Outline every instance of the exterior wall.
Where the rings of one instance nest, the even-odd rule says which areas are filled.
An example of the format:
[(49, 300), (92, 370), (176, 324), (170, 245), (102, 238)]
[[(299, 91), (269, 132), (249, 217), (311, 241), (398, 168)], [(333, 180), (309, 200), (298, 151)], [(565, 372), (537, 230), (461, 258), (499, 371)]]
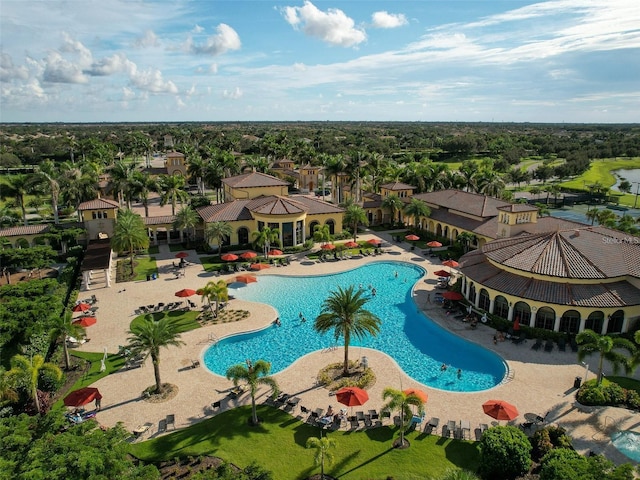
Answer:
[(411, 198), (413, 195), (413, 189), (390, 190), (385, 188), (381, 188), (380, 193), (383, 198), (396, 194), (399, 198)]
[(251, 199), (263, 196), (277, 195), (278, 196), (288, 196), (288, 186), (259, 187), (255, 188), (233, 188), (225, 184), (224, 187), (224, 196), (225, 202), (241, 199)]
[(98, 235), (101, 233), (105, 234), (109, 237), (113, 236), (117, 212), (115, 208), (109, 209), (85, 210), (81, 212), (87, 238), (91, 240), (98, 239)]

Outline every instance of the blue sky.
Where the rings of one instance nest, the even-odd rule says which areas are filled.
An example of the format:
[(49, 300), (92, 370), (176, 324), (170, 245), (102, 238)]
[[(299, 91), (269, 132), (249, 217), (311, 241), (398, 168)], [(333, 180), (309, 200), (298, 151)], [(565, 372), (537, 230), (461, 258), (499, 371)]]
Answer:
[(640, 8), (637, 0), (465, 1), (398, 0), (300, 1), (240, 0), (220, 1), (62, 0), (0, 0), (0, 122), (239, 121), (302, 121), (306, 120), (389, 121), (640, 122)]

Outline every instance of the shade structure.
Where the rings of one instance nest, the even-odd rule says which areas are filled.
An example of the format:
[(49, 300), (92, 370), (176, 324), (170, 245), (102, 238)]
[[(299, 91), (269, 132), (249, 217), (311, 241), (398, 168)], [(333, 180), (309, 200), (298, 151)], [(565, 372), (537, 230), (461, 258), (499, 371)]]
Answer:
[(435, 275), (439, 277), (450, 277), (451, 275), (452, 274), (447, 271), (443, 270), (437, 270), (439, 271), (435, 271), (434, 274)]
[(228, 254), (223, 254), (220, 258), (224, 261), (225, 261), (229, 262), (238, 260), (239, 257), (237, 255), (230, 253), (226, 253)]
[(86, 303), (83, 302), (76, 304), (72, 309), (73, 312), (83, 312), (87, 311), (91, 309), (91, 305), (90, 305)]
[(251, 251), (249, 251), (242, 253), (240, 256), (242, 259), (247, 260), (257, 257), (259, 255), (255, 252)]
[(320, 247), (324, 250), (332, 250), (336, 248), (334, 244), (331, 244), (327, 243), (329, 244), (325, 244)]
[(509, 403), (505, 401), (501, 400), (489, 400), (482, 405), (484, 413), (497, 420), (512, 420), (518, 417), (519, 413), (516, 407)]
[(431, 241), (426, 244), (426, 245), (431, 248), (437, 248), (442, 247), (442, 243), (441, 243), (437, 241)]
[(184, 298), (185, 297), (189, 297), (196, 294), (197, 293), (195, 290), (189, 289), (183, 289), (176, 292), (175, 291), (175, 296)]
[(448, 291), (449, 292), (444, 292), (442, 295), (443, 298), (454, 301), (461, 300), (463, 299), (463, 295), (461, 293)]
[(72, 392), (65, 397), (63, 401), (65, 406), (74, 407), (79, 407), (87, 404), (98, 399), (102, 399), (102, 396), (98, 389), (94, 387), (85, 387)]
[(283, 253), (281, 250), (277, 249), (272, 249), (268, 251), (268, 254), (271, 255), (276, 256), (283, 255)]
[(419, 389), (411, 388), (409, 389), (403, 390), (403, 393), (408, 396), (413, 394), (415, 396), (419, 398), (423, 403), (427, 403), (428, 397), (427, 393)]
[(78, 325), (84, 327), (88, 327), (97, 323), (97, 319), (95, 317), (87, 316), (85, 317), (81, 317), (71, 323), (75, 324), (73, 325)]
[(405, 236), (405, 239), (409, 241), (416, 241), (420, 240), (420, 237), (416, 235), (412, 234), (410, 234)]
[(344, 247), (349, 248), (356, 248), (360, 245), (358, 243), (353, 241), (349, 241), (344, 244)]
[(453, 260), (446, 260), (441, 264), (443, 265), (451, 268), (455, 268), (459, 266), (459, 264), (457, 261)]
[(185, 258), (189, 256), (190, 255), (186, 252), (180, 252), (175, 255), (175, 258)]
[(251, 264), (251, 269), (254, 270), (262, 270), (270, 268), (270, 265), (268, 264), (260, 263), (256, 263), (252, 265)]
[(382, 243), (381, 240), (377, 239), (373, 238), (375, 239), (369, 239), (367, 243), (371, 244), (376, 246), (381, 244)]
[(253, 275), (248, 275), (244, 274), (246, 275), (239, 275), (235, 277), (235, 281), (239, 283), (242, 283), (247, 284), (257, 282), (257, 278)]
[(336, 400), (340, 403), (347, 406), (358, 406), (362, 405), (367, 402), (369, 398), (368, 393), (364, 390), (360, 388), (356, 387), (344, 387), (336, 392)]

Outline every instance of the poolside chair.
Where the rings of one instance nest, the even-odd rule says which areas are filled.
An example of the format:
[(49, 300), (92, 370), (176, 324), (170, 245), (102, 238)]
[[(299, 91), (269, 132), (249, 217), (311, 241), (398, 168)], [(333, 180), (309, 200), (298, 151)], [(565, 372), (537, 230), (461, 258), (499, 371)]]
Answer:
[(559, 351), (566, 351), (566, 341), (564, 337), (562, 337), (558, 339), (558, 347)]
[(542, 339), (538, 338), (537, 338), (535, 342), (532, 346), (531, 348), (536, 351), (540, 349), (542, 347), (543, 343)]
[(545, 343), (544, 348), (545, 352), (552, 352), (554, 345), (553, 341), (549, 340), (548, 339)]
[(166, 419), (161, 419), (158, 424), (158, 432), (165, 432), (167, 429), (167, 424)]
[(166, 420), (167, 428), (170, 424), (175, 430), (175, 416), (174, 414), (170, 414), (166, 416)]
[(570, 347), (572, 351), (574, 353), (578, 351), (578, 345), (575, 339), (575, 336), (573, 336), (570, 341)]
[(214, 411), (220, 409), (221, 407), (221, 401), (219, 400), (212, 403), (211, 406)]

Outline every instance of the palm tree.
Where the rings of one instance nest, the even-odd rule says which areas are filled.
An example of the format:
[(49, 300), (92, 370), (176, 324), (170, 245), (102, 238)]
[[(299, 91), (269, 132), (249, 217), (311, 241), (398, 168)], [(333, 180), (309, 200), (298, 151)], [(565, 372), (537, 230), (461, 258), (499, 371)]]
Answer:
[(19, 400), (19, 396), (17, 392), (13, 381), (6, 370), (2, 367), (0, 367), (0, 407), (8, 403), (14, 403)]
[(595, 206), (593, 209), (589, 208), (585, 215), (587, 219), (591, 221), (591, 225), (593, 225), (595, 220), (597, 219), (599, 214), (599, 210)]
[(381, 206), (390, 210), (391, 210), (391, 223), (394, 224), (396, 223), (396, 217), (398, 212), (402, 210), (404, 206), (404, 203), (397, 194), (393, 194), (388, 196), (382, 201)]
[(6, 177), (8, 181), (9, 187), (17, 203), (21, 210), (23, 223), (26, 227), (28, 224), (26, 215), (25, 196), (30, 193), (33, 181), (29, 175), (21, 174), (13, 175)]
[(187, 163), (187, 171), (190, 176), (195, 178), (196, 182), (197, 190), (199, 194), (204, 195), (204, 188), (203, 179), (206, 166), (207, 162), (203, 159), (199, 153), (196, 152), (188, 156)]
[(132, 184), (133, 195), (139, 199), (143, 205), (145, 212), (145, 217), (149, 217), (149, 211), (148, 207), (149, 199), (149, 194), (152, 192), (157, 192), (159, 187), (156, 179), (147, 172), (136, 171), (133, 175)]
[(51, 204), (53, 212), (55, 225), (59, 225), (59, 218), (58, 207), (60, 195), (60, 185), (57, 178), (58, 174), (57, 173), (55, 164), (51, 160), (47, 159), (40, 166), (39, 172), (36, 177), (36, 181), (41, 184), (46, 185), (51, 195)]
[(343, 218), (344, 223), (345, 223), (351, 227), (353, 232), (353, 238), (354, 242), (357, 241), (357, 234), (359, 225), (368, 225), (367, 213), (363, 208), (356, 204), (351, 204), (346, 207)]
[(73, 323), (73, 313), (66, 309), (63, 314), (58, 316), (54, 316), (53, 324), (50, 330), (50, 334), (53, 339), (61, 342), (63, 346), (65, 365), (65, 370), (69, 371), (70, 365), (70, 361), (67, 340), (68, 337), (84, 337), (86, 333), (84, 327)]
[(420, 221), (420, 217), (429, 217), (431, 214), (431, 210), (424, 201), (414, 198), (412, 198), (409, 204), (405, 205), (404, 212), (406, 215), (414, 218), (414, 227), (419, 229)]
[(158, 395), (163, 392), (163, 386), (160, 377), (160, 349), (172, 346), (178, 347), (184, 345), (184, 341), (180, 340), (179, 325), (170, 318), (165, 316), (156, 322), (150, 315), (142, 323), (134, 325), (128, 332), (128, 344), (126, 348), (130, 350), (133, 355), (143, 354), (145, 361), (150, 355), (154, 368), (155, 384), (155, 391)]
[(218, 246), (218, 253), (221, 253), (222, 244), (225, 238), (229, 238), (232, 233), (232, 228), (230, 224), (226, 222), (219, 221), (210, 223), (206, 226), (204, 235), (206, 239), (209, 244), (214, 238)]
[(244, 381), (249, 387), (252, 404), (252, 421), (253, 425), (259, 425), (259, 420), (257, 416), (255, 397), (259, 386), (264, 385), (270, 388), (272, 397), (275, 398), (279, 392), (279, 388), (275, 379), (269, 376), (271, 365), (270, 363), (259, 359), (254, 364), (251, 360), (247, 359), (246, 366), (242, 364), (238, 364), (230, 367), (226, 372), (226, 378), (232, 380), (236, 387), (240, 381)]
[(265, 226), (260, 231), (256, 231), (252, 232), (252, 236), (254, 240), (254, 244), (255, 246), (263, 249), (264, 256), (268, 258), (268, 252), (273, 245), (278, 246), (280, 241), (280, 236), (279, 230)]
[(349, 364), (348, 360), (349, 346), (352, 336), (361, 339), (368, 335), (377, 335), (380, 330), (381, 319), (371, 312), (363, 308), (370, 299), (366, 297), (363, 289), (355, 290), (354, 285), (344, 289), (338, 286), (336, 291), (330, 292), (330, 296), (323, 302), (321, 313), (315, 320), (314, 329), (322, 334), (333, 330), (336, 341), (342, 336), (344, 340), (344, 354), (343, 375), (349, 375)]
[(320, 479), (324, 479), (324, 467), (325, 461), (329, 464), (333, 463), (334, 455), (328, 450), (331, 448), (336, 446), (336, 441), (332, 438), (326, 436), (324, 437), (308, 437), (306, 444), (306, 448), (314, 448), (315, 452), (314, 461), (315, 465), (319, 465), (321, 469)]
[(631, 341), (621, 337), (613, 337), (606, 335), (601, 335), (589, 329), (586, 329), (576, 336), (576, 341), (579, 345), (578, 352), (578, 360), (583, 361), (586, 356), (595, 353), (599, 354), (599, 360), (597, 378), (597, 384), (601, 384), (602, 378), (603, 364), (605, 359), (611, 363), (614, 373), (617, 373), (622, 366), (627, 374), (631, 372), (631, 363), (626, 355), (614, 349), (622, 349), (627, 351), (632, 357), (636, 354), (637, 350), (635, 346)]
[(131, 269), (131, 275), (134, 275), (134, 252), (138, 249), (146, 249), (149, 245), (149, 238), (147, 230), (141, 217), (137, 214), (128, 209), (119, 211), (114, 228), (114, 233), (111, 241), (111, 245), (113, 249), (119, 252), (128, 252), (130, 257)]
[(183, 231), (187, 230), (187, 246), (189, 245), (191, 238), (195, 236), (195, 228), (199, 222), (199, 216), (195, 210), (189, 206), (183, 206), (178, 212), (173, 223), (173, 228), (180, 231), (181, 242), (183, 239)]
[(605, 209), (598, 210), (596, 217), (596, 221), (601, 225), (608, 227), (614, 227), (617, 219), (617, 215), (611, 210), (607, 208), (603, 208)]
[(470, 246), (476, 239), (475, 235), (474, 235), (469, 232), (462, 232), (456, 237), (456, 241), (462, 245), (464, 253), (468, 252), (470, 248)]
[(125, 201), (127, 208), (131, 208), (131, 203), (135, 182), (134, 172), (136, 171), (136, 164), (133, 162), (128, 164), (122, 161), (117, 161), (109, 170), (114, 192), (114, 197), (118, 198), (120, 205)]
[(321, 225), (319, 224), (314, 226), (314, 233), (313, 233), (315, 241), (323, 243), (323, 244), (331, 242), (332, 238), (329, 225), (325, 224)]
[(405, 446), (404, 437), (405, 430), (412, 418), (413, 414), (411, 407), (413, 406), (417, 407), (417, 413), (421, 416), (424, 412), (424, 404), (421, 398), (413, 393), (407, 394), (402, 391), (388, 387), (383, 390), (383, 399), (387, 401), (383, 408), (384, 410), (395, 411), (399, 412), (401, 420), (399, 446), (401, 447)]
[(175, 215), (176, 211), (176, 205), (179, 200), (181, 204), (188, 199), (188, 193), (182, 189), (185, 185), (185, 178), (179, 175), (164, 175), (160, 177), (159, 184), (161, 192), (161, 206), (163, 206), (170, 202), (172, 206), (172, 215)]
[(6, 374), (15, 384), (23, 386), (27, 389), (28, 397), (33, 400), (37, 412), (41, 414), (41, 408), (38, 396), (38, 386), (40, 378), (42, 374), (48, 374), (57, 381), (61, 380), (63, 376), (62, 371), (55, 365), (45, 361), (44, 356), (37, 354), (30, 358), (19, 354), (11, 357), (11, 368)]
[(218, 313), (219, 307), (220, 302), (227, 301), (228, 299), (228, 286), (225, 280), (220, 280), (216, 282), (210, 281), (201, 289), (197, 293), (201, 295), (203, 300), (206, 300), (209, 306), (209, 309), (211, 309), (211, 299), (215, 300), (216, 304), (216, 314)]

